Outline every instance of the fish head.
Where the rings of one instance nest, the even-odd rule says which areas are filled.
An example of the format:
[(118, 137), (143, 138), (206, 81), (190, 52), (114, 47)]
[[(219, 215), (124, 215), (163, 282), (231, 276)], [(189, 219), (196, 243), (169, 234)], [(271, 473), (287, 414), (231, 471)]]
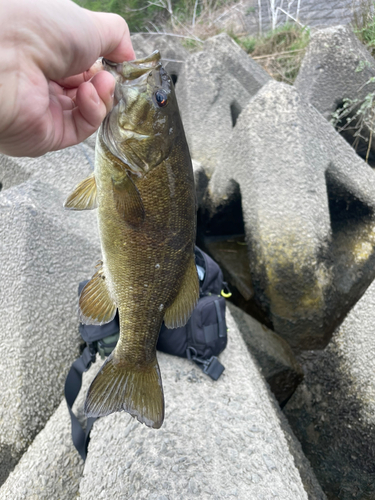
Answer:
[(103, 59), (104, 69), (110, 72), (116, 80), (114, 100), (115, 106), (105, 119), (100, 130), (104, 143), (112, 154), (125, 164), (124, 168), (128, 169), (137, 176), (142, 176), (154, 168), (167, 158), (175, 141), (177, 132), (182, 128), (175, 94), (172, 79), (160, 64), (160, 52), (156, 51), (146, 58), (119, 64)]

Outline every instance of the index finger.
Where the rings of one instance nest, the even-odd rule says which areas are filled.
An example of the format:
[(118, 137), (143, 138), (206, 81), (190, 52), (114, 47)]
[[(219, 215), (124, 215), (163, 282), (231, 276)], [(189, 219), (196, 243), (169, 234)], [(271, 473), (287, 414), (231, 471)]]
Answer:
[(103, 66), (101, 60), (99, 59), (86, 71), (77, 75), (74, 75), (63, 79), (55, 80), (58, 84), (66, 89), (76, 89), (80, 85), (85, 82), (89, 81), (94, 75), (103, 70)]

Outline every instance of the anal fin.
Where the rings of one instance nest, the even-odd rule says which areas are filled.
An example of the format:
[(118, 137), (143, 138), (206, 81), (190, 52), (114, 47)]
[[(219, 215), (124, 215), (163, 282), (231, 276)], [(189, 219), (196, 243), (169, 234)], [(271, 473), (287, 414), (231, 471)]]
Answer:
[(97, 417), (104, 416), (117, 411), (126, 411), (143, 423), (150, 427), (160, 428), (164, 419), (164, 398), (160, 372), (157, 360), (145, 366), (137, 367), (122, 359), (116, 358), (116, 349), (110, 355), (93, 381), (88, 391), (84, 409), (87, 417)]
[(73, 192), (65, 201), (63, 206), (67, 209), (76, 210), (87, 210), (94, 209), (98, 207), (97, 200), (97, 190), (95, 178), (94, 173), (93, 173), (78, 184), (75, 188)]
[(197, 272), (195, 264), (194, 255), (192, 255), (189, 262), (185, 275), (182, 281), (180, 289), (177, 296), (174, 301), (166, 310), (164, 318), (164, 323), (167, 328), (177, 328), (185, 325), (186, 324), (198, 301), (199, 297), (199, 284)]
[(110, 296), (105, 281), (105, 277), (101, 268), (94, 274), (94, 275), (90, 281), (86, 284), (82, 291), (79, 299), (80, 317), (82, 323), (87, 324), (102, 324), (107, 323), (113, 319), (115, 315), (117, 307)]

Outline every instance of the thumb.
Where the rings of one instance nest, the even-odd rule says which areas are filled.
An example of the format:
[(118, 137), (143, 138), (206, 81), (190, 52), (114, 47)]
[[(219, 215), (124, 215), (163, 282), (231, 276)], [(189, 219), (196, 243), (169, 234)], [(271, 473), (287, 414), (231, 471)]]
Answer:
[(107, 58), (116, 62), (122, 62), (126, 60), (131, 60), (135, 59), (135, 53), (131, 41), (128, 25), (122, 17), (116, 14), (102, 13), (87, 11), (87, 12), (96, 26), (99, 35), (100, 45), (100, 53), (97, 57), (102, 56)]

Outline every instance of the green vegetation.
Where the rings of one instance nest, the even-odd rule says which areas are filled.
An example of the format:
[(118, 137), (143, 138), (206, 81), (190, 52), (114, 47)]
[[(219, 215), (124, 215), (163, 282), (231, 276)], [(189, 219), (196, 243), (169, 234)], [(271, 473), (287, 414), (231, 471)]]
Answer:
[(194, 27), (195, 21), (205, 16), (208, 13), (215, 12), (224, 5), (229, 3), (233, 3), (233, 0), (149, 0), (73, 0), (79, 5), (93, 11), (111, 12), (119, 14), (125, 18), (129, 26), (131, 32), (144, 31), (146, 27), (171, 25), (173, 28), (182, 25), (187, 24)]
[[(340, 133), (343, 132), (356, 151), (363, 143), (367, 145), (364, 157), (366, 162), (368, 162), (373, 140), (373, 133), (375, 117), (375, 92), (370, 92), (362, 99), (351, 99), (347, 98), (343, 100), (342, 106), (340, 106), (332, 116), (332, 123)], [(374, 83), (375, 78), (372, 78), (365, 84)]]
[[(195, 50), (200, 49), (204, 40), (223, 31), (223, 27), (216, 22), (221, 18), (232, 8), (237, 6), (235, 0), (125, 0), (74, 0), (80, 5), (91, 10), (117, 13), (125, 18), (129, 26), (131, 32), (160, 31), (172, 32), (187, 37), (182, 40), (187, 49)], [(248, 53), (273, 77), (277, 80), (292, 84), (297, 74), (309, 40), (309, 30), (301, 27), (296, 24), (287, 24), (260, 37), (241, 36), (234, 33), (227, 33)], [(249, 9), (253, 13), (254, 8)]]
[(301, 27), (296, 24), (286, 24), (260, 37), (233, 37), (242, 47), (246, 51), (273, 77), (277, 80), (292, 84), (297, 76), (305, 51), (310, 39), (310, 34), (309, 29)]
[[(353, 99), (346, 98), (333, 115), (331, 121), (338, 131), (346, 136), (356, 151), (364, 150), (363, 156), (368, 163), (373, 141), (373, 137), (375, 130), (375, 92), (368, 92), (364, 98), (360, 99), (357, 98)], [(353, 4), (355, 7), (353, 19), (353, 30), (361, 42), (366, 46), (373, 56), (375, 56), (375, 4), (374, 0), (361, 0), (360, 4)], [(354, 72), (361, 72), (370, 66), (369, 61), (361, 60)], [(371, 77), (360, 90), (371, 84), (375, 84), (375, 78)]]
[(93, 11), (110, 12), (118, 14), (125, 18), (131, 31), (138, 31), (143, 28), (146, 23), (152, 20), (156, 13), (157, 7), (150, 5), (147, 0), (126, 0), (126, 3), (122, 0), (74, 0), (76, 3), (85, 8)]
[(353, 28), (354, 32), (363, 44), (367, 46), (374, 57), (375, 53), (375, 18), (374, 14), (375, 4), (374, 0), (361, 0), (359, 4), (353, 4), (354, 9), (353, 24)]

